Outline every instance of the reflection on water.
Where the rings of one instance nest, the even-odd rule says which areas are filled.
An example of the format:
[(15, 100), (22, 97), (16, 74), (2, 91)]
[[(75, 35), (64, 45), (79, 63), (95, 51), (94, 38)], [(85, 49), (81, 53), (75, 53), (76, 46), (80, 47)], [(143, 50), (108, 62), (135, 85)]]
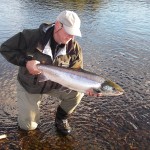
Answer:
[(9, 64), (5, 59), (0, 56), (0, 86), (2, 90), (0, 92), (1, 97), (0, 100), (0, 135), (7, 134), (7, 139), (0, 140), (0, 150), (7, 149), (47, 150), (51, 149), (62, 150), (84, 150), (88, 149), (103, 150), (116, 149), (145, 150), (149, 149), (150, 141), (150, 64), (150, 23), (150, 2), (146, 0), (138, 1), (140, 0), (114, 0), (110, 1), (104, 0), (95, 0), (91, 1), (83, 0), (62, 0), (58, 1), (42, 0), (15, 0), (10, 4), (9, 0), (1, 0), (0, 10), (0, 20), (1, 24), (0, 29), (0, 43), (17, 32), (21, 31), (25, 28), (33, 28), (38, 27), (40, 23), (49, 21), (54, 22), (56, 17), (61, 10), (68, 9), (75, 10), (81, 18), (82, 22), (82, 27), (81, 27), (83, 38), (77, 38), (83, 49), (84, 57), (84, 68), (112, 79), (123, 87), (126, 93), (118, 97), (110, 97), (94, 98), (85, 96), (82, 102), (74, 114), (70, 119), (70, 123), (73, 128), (73, 133), (65, 138), (57, 134), (54, 127), (55, 110), (60, 100), (50, 97), (44, 96), (41, 108), (41, 121), (38, 130), (27, 132), (18, 129), (17, 122), (16, 88), (15, 83), (18, 67)]

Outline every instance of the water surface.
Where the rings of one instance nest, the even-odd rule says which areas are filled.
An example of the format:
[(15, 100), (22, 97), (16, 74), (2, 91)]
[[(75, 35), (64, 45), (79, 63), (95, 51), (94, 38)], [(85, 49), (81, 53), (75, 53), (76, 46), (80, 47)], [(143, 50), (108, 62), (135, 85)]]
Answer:
[(150, 2), (147, 0), (97, 0), (90, 1), (80, 0), (76, 1), (72, 0), (62, 0), (58, 1), (42, 0), (1, 0), (0, 11), (0, 43), (1, 43), (16, 33), (26, 28), (37, 28), (43, 22), (54, 22), (56, 17), (61, 10), (68, 9), (76, 11), (82, 20), (82, 38), (76, 38), (83, 48), (84, 58), (84, 68), (113, 80), (122, 86), (125, 91), (124, 95), (117, 97), (109, 97), (95, 98), (85, 96), (74, 114), (70, 117), (70, 123), (73, 129), (72, 134), (66, 137), (58, 135), (54, 127), (55, 112), (60, 100), (44, 95), (41, 106), (41, 121), (38, 130), (27, 132), (19, 130), (17, 124), (17, 114), (16, 91), (15, 81), (18, 67), (8, 63), (1, 55), (0, 58), (0, 109), (0, 135), (7, 134), (8, 138), (0, 141), (0, 150), (10, 149), (11, 150), (23, 149), (32, 150), (49, 150), (53, 149), (60, 150), (108, 150), (112, 149), (139, 150), (148, 150), (150, 143), (150, 14)]

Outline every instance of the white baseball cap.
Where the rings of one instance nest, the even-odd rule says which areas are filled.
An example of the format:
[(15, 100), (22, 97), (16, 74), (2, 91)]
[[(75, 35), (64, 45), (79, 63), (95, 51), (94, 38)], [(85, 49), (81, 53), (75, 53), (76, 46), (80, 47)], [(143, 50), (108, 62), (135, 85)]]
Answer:
[(78, 36), (82, 37), (81, 36), (80, 26), (81, 22), (80, 19), (76, 13), (72, 11), (64, 10), (66, 11), (61, 12), (58, 16), (56, 20), (62, 23), (65, 30), (68, 34)]

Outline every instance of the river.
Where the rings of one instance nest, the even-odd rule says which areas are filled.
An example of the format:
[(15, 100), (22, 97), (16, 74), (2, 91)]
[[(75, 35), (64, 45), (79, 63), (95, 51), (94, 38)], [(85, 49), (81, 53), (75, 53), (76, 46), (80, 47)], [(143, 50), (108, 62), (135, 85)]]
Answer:
[(0, 135), (6, 134), (7, 138), (0, 140), (0, 150), (88, 150), (150, 150), (150, 14), (150, 0), (91, 0), (61, 0), (57, 1), (45, 0), (1, 0), (0, 11), (0, 44), (10, 37), (26, 28), (37, 28), (42, 22), (54, 22), (57, 15), (62, 11), (66, 9), (75, 11), (80, 16), (82, 24), (81, 26), (82, 38), (76, 37), (83, 50), (84, 58), (84, 68), (91, 71), (111, 79), (121, 85), (125, 91), (124, 95), (116, 97), (103, 97), (97, 98), (85, 96), (73, 115), (70, 117), (70, 123), (73, 129), (71, 135), (65, 137), (58, 135), (55, 129), (54, 124), (55, 113), (59, 100), (45, 95), (42, 100), (41, 109), (41, 114), (40, 123), (37, 130), (26, 132), (18, 129), (17, 120), (16, 86), (15, 84), (18, 67), (8, 63), (0, 54), (0, 115)]

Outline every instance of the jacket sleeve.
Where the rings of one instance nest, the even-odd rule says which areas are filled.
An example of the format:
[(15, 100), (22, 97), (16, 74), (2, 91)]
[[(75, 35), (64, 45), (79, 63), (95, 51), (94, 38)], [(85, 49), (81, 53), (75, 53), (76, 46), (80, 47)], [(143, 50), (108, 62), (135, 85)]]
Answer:
[(82, 50), (78, 43), (75, 41), (71, 44), (74, 44), (70, 47), (72, 47), (70, 51), (71, 58), (70, 65), (69, 67), (72, 68), (80, 69), (83, 68), (83, 57)]
[(15, 35), (3, 43), (0, 48), (0, 52), (5, 59), (9, 62), (15, 65), (20, 66), (24, 66), (26, 65), (26, 61), (28, 58), (26, 55), (26, 51), (27, 47), (25, 39), (22, 32), (19, 32), (19, 33)]

